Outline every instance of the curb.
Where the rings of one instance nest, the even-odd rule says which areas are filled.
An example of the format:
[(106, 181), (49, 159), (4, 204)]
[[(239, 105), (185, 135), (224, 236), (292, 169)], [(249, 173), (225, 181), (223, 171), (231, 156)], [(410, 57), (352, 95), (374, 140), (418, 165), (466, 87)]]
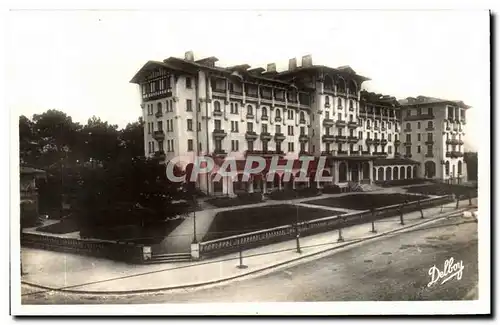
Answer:
[[(88, 291), (59, 288), (53, 288), (25, 281), (21, 281), (21, 284), (48, 291), (60, 292), (73, 294), (88, 295), (128, 295), (150, 293), (158, 293), (164, 291), (169, 291), (181, 289), (197, 288), (227, 282), (252, 275), (261, 272), (296, 262), (304, 259), (309, 258), (349, 246), (376, 239), (398, 233), (404, 233), (405, 230), (413, 228), (440, 220), (468, 210), (475, 207), (467, 207), (449, 212), (432, 219), (422, 219), (425, 221), (385, 232), (376, 234), (372, 236), (350, 241), (335, 247), (326, 249), (305, 255), (302, 255), (295, 258), (249, 271), (241, 274), (235, 275), (220, 279), (210, 281), (174, 286), (159, 288), (124, 291)], [(20, 296), (36, 294), (36, 292), (23, 294)], [(84, 285), (74, 285), (77, 286), (85, 286)]]

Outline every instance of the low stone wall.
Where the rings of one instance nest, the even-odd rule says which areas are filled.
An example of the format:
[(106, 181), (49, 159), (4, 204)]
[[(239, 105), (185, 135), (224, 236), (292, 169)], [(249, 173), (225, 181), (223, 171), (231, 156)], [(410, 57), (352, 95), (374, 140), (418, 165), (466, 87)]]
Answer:
[(79, 254), (99, 257), (103, 257), (115, 260), (133, 263), (142, 263), (147, 259), (151, 258), (151, 252), (150, 248), (142, 245), (138, 245), (131, 243), (107, 241), (90, 239), (82, 239), (66, 238), (53, 235), (23, 232), (21, 235), (21, 245), (27, 247)]
[(199, 243), (199, 253), (201, 258), (226, 254), (237, 251), (241, 249), (247, 249), (292, 239), (296, 237), (297, 228), (301, 236), (306, 236), (369, 222), (398, 215), (399, 215), (401, 208), (403, 213), (408, 213), (414, 211), (452, 202), (453, 200), (452, 196), (443, 196), (410, 202), (403, 206), (400, 204), (378, 208), (373, 211), (367, 210), (322, 218), (303, 222), (300, 222), (297, 226), (293, 225), (286, 225), (278, 227), (256, 231), (250, 233), (232, 236)]

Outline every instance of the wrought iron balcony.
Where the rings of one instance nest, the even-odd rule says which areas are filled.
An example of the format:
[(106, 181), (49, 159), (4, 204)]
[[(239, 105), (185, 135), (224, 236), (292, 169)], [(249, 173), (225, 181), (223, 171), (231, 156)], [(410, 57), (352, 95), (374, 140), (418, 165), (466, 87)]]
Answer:
[(335, 141), (340, 143), (344, 143), (347, 142), (347, 137), (342, 135), (339, 135), (335, 136)]
[(220, 129), (214, 129), (213, 134), (214, 138), (218, 139), (222, 139), (226, 137), (227, 135), (227, 134), (224, 130)]
[(359, 126), (358, 122), (353, 121), (349, 121), (351, 122), (348, 122), (348, 127), (351, 128), (357, 128)]
[(337, 127), (345, 127), (347, 123), (345, 120), (337, 120), (335, 123)]
[(282, 120), (282, 118), (278, 116), (275, 117), (275, 122), (281, 122)]
[(411, 146), (412, 144), (412, 142), (410, 141), (406, 141), (405, 143), (404, 141), (404, 146)]
[(220, 110), (214, 110), (213, 112), (213, 116), (222, 116), (222, 111)]
[(428, 153), (424, 156), (428, 158), (433, 158), (434, 156), (434, 154), (432, 153)]
[(283, 151), (279, 150), (278, 151), (274, 150), (247, 150), (246, 153), (247, 157), (248, 155), (259, 156), (268, 156), (279, 155), (283, 155), (284, 153)]
[(380, 139), (373, 139), (373, 144), (378, 145), (382, 142), (381, 141)]
[(466, 120), (465, 119), (461, 119), (460, 122), (465, 125), (466, 124)]
[(462, 140), (458, 140), (458, 144), (461, 145), (465, 144), (464, 143), (464, 141)]
[(446, 157), (456, 158), (463, 157), (463, 153), (459, 151), (450, 151), (446, 153)]
[(367, 151), (361, 151), (361, 155), (366, 156), (370, 156), (371, 154), (369, 150), (365, 150)]
[(306, 124), (306, 120), (304, 119), (300, 119), (299, 122), (301, 124)]
[(163, 130), (157, 130), (159, 131), (154, 131), (153, 136), (154, 139), (159, 140), (163, 140), (165, 138), (165, 134)]
[(256, 132), (252, 131), (247, 131), (245, 135), (245, 138), (248, 140), (256, 140), (258, 138), (258, 134)]
[(448, 131), (451, 130), (451, 126), (448, 124), (447, 124), (445, 129)]
[(405, 128), (404, 131), (405, 132), (410, 132), (413, 130)]
[(373, 156), (382, 157), (387, 157), (388, 153), (387, 155), (387, 152), (375, 152), (377, 151), (373, 152), (372, 153)]
[(347, 138), (348, 142), (353, 143), (357, 143), (359, 140), (359, 138), (355, 136), (350, 136)]
[(429, 131), (433, 131), (436, 129), (433, 127), (428, 127), (424, 130)]
[(332, 142), (335, 140), (335, 136), (333, 135), (323, 135), (322, 138), (323, 142), (331, 143)]
[(254, 119), (254, 115), (252, 114), (246, 114), (246, 118), (249, 119)]
[(323, 121), (323, 125), (327, 127), (330, 127), (334, 125), (334, 121), (332, 119), (328, 118), (329, 119), (324, 119)]
[(163, 116), (163, 112), (161, 111), (157, 111), (155, 114), (156, 117), (159, 118)]
[(365, 141), (366, 144), (368, 145), (372, 145), (374, 143), (374, 139), (370, 138), (367, 138)]
[(261, 118), (262, 121), (267, 121), (268, 119), (268, 115), (262, 115)]
[(387, 145), (388, 141), (387, 139), (381, 139), (381, 143), (380, 141), (381, 145)]
[(221, 149), (214, 149), (213, 154), (215, 156), (223, 156), (227, 155), (227, 152), (225, 150)]
[(331, 107), (330, 106), (330, 104), (329, 103), (325, 103), (324, 107), (327, 108)]
[(264, 141), (268, 141), (272, 139), (272, 135), (268, 132), (261, 132), (260, 137), (261, 140)]
[(434, 140), (430, 139), (427, 139), (425, 142), (426, 145), (429, 145), (434, 144)]
[(166, 158), (166, 154), (165, 151), (161, 150), (159, 151), (155, 151), (153, 156), (155, 159), (164, 160)]
[(302, 142), (307, 142), (309, 140), (309, 136), (304, 134), (300, 134), (302, 135), (299, 135), (299, 141)]
[(283, 141), (285, 139), (285, 135), (282, 133), (275, 133), (275, 141)]
[(352, 150), (354, 151), (350, 151), (350, 155), (353, 156), (360, 156), (362, 153), (362, 151), (358, 150)]
[(320, 155), (323, 156), (328, 156), (332, 155), (332, 151), (331, 150), (329, 151), (321, 151)]
[(335, 154), (339, 156), (348, 156), (349, 154), (350, 153), (346, 150), (339, 150), (334, 153)]
[(401, 143), (401, 141), (399, 140), (395, 140), (394, 143), (395, 146), (399, 146)]

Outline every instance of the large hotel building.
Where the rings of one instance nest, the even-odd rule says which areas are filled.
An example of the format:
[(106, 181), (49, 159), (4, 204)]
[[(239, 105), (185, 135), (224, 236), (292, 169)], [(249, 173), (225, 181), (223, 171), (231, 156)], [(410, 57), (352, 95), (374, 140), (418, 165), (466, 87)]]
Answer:
[[(199, 177), (196, 186), (209, 195), (233, 195), (238, 191), (268, 191), (273, 188), (326, 185), (318, 183), (301, 184), (296, 178), (300, 165), (299, 156), (327, 157), (323, 176), (330, 176), (334, 185), (346, 186), (351, 182), (370, 184), (375, 181), (415, 178), (431, 178), (457, 182), (465, 177), (466, 170), (463, 159), (466, 111), (469, 107), (462, 102), (420, 96), (399, 101), (391, 96), (362, 91), (362, 83), (370, 79), (357, 74), (349, 65), (335, 68), (313, 64), (311, 55), (302, 57), (300, 67), (295, 59), (290, 59), (288, 70), (277, 72), (275, 64), (268, 64), (267, 69), (251, 67), (245, 64), (229, 67), (216, 66), (217, 58), (211, 57), (195, 60), (192, 52), (186, 52), (184, 59), (171, 57), (162, 61), (148, 61), (130, 81), (140, 86), (144, 127), (145, 154), (164, 162), (180, 156), (182, 161), (180, 167), (188, 173), (196, 156), (211, 156), (219, 167), (225, 159), (235, 159), (239, 174), (235, 178), (225, 177), (215, 182), (214, 177), (216, 171)], [(252, 155), (257, 155), (269, 160), (276, 155), (284, 162), (295, 160), (289, 181), (284, 180), (284, 170), (277, 169), (272, 182), (266, 182), (266, 169), (246, 182), (241, 181), (246, 158)], [(308, 172), (312, 178), (315, 168), (314, 160)]]

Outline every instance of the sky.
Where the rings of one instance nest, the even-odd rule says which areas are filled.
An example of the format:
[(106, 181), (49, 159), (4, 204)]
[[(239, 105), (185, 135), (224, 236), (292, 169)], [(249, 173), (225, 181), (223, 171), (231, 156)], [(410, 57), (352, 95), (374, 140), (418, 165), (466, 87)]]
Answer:
[(478, 149), (481, 137), (488, 136), (481, 132), (481, 125), (489, 122), (489, 17), (487, 11), (218, 11), (95, 11), (14, 11), (9, 14), (6, 51), (7, 103), (13, 114), (30, 116), (54, 108), (64, 111), (76, 121), (83, 123), (93, 115), (121, 127), (141, 116), (140, 99), (138, 86), (128, 82), (147, 60), (162, 60), (171, 56), (183, 57), (185, 51), (193, 50), (196, 59), (208, 56), (216, 56), (221, 66), (246, 63), (254, 67), (265, 67), (269, 63), (276, 62), (278, 70), (286, 70), (290, 58), (297, 57), (299, 64), (301, 55), (312, 54), (313, 63), (336, 67), (348, 64), (359, 74), (372, 79), (362, 85), (365, 89), (402, 98), (421, 95), (450, 99), (459, 99), (474, 107), (467, 112), (466, 149)]

